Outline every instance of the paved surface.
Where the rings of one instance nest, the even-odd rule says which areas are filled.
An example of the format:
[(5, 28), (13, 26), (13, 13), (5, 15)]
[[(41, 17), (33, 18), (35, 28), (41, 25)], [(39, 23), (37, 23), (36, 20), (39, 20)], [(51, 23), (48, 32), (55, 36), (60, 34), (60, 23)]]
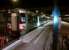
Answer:
[[(31, 35), (31, 36), (31, 37), (26, 38), (27, 36), (27, 35), (24, 37), (21, 38), (25, 38), (22, 42), (22, 44), (18, 46), (14, 49), (13, 50), (50, 50), (50, 47), (52, 43), (51, 44), (52, 40), (52, 31), (50, 26), (46, 26), (48, 27), (45, 27), (44, 28), (43, 30), (41, 28), (42, 28), (43, 28), (43, 27), (42, 27), (39, 28), (41, 29), (38, 29), (38, 31), (36, 31), (33, 35), (32, 33), (32, 36), (30, 33), (29, 36)], [(62, 47), (62, 41), (64, 37), (64, 36), (68, 36), (69, 34), (69, 24), (64, 22), (62, 22), (61, 29), (60, 30), (60, 34), (59, 38), (60, 42), (60, 46)], [(39, 36), (35, 36), (33, 37), (37, 37), (32, 40), (31, 39), (32, 39), (32, 38), (35, 33), (36, 35), (38, 34), (36, 33), (37, 32), (38, 32), (40, 33), (38, 35)], [(40, 30), (41, 30), (42, 30), (43, 31), (39, 32)], [(30, 39), (32, 41), (30, 43)], [(65, 47), (64, 45), (63, 47)], [(9, 49), (11, 50), (13, 49)], [(29, 38), (29, 39), (28, 40), (28, 38)], [(59, 50), (59, 49), (58, 48), (58, 50)]]
[[(22, 50), (20, 49), (24, 50), (23, 49), (25, 50), (27, 48), (31, 48), (27, 50), (32, 50), (32, 48), (40, 48), (44, 47), (45, 41), (47, 38), (48, 40), (50, 29), (49, 30), (49, 25), (53, 24), (52, 23), (52, 20), (51, 22), (49, 21), (48, 23), (44, 24), (44, 25), (39, 27), (35, 30), (22, 37), (18, 40), (5, 48), (2, 49), (4, 50), (19, 50), (17, 49)], [(37, 46), (41, 46), (43, 47), (35, 47)], [(41, 45), (41, 44), (42, 44), (43, 45)], [(14, 49), (14, 48), (15, 48), (16, 49)]]
[[(50, 47), (50, 45), (48, 45), (48, 44), (50, 44), (51, 41), (49, 39), (52, 39), (48, 37), (51, 35), (50, 27), (49, 26), (43, 29), (43, 30), (37, 38), (35, 38), (35, 40), (32, 41), (32, 42), (29, 42), (29, 43), (24, 43), (21, 45), (16, 47), (14, 50), (48, 50), (48, 47)], [(47, 45), (46, 44), (47, 44)], [(46, 46), (47, 46), (47, 47)], [(46, 47), (46, 48), (45, 48)]]
[[(62, 50), (67, 50), (66, 48), (67, 48), (66, 44), (64, 42), (67, 39), (65, 37), (67, 37), (69, 39), (69, 23), (66, 22), (62, 22), (61, 29), (60, 29), (60, 47)], [(68, 46), (69, 47), (69, 46)], [(69, 49), (68, 50), (69, 50)]]

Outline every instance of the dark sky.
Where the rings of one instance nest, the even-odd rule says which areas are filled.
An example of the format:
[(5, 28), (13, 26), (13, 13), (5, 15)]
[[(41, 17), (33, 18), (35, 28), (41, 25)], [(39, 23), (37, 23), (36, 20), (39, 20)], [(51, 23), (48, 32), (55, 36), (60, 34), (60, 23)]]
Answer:
[[(54, 0), (19, 0), (18, 4), (19, 3), (17, 6), (18, 7), (31, 7), (29, 8), (36, 7), (51, 7), (55, 4), (53, 4)], [(4, 7), (2, 8), (7, 8), (10, 7), (8, 8), (12, 7), (12, 2), (9, 1), (11, 0), (0, 0), (0, 8)], [(69, 5), (68, 0), (58, 0), (58, 5), (61, 7), (67, 7), (67, 9)]]
[[(45, 7), (53, 5), (52, 4), (52, 0), (46, 0), (48, 1), (42, 0), (19, 0), (19, 2), (18, 3), (20, 4), (18, 4), (20, 8), (21, 7)], [(6, 7), (11, 6), (12, 8), (12, 2), (11, 2), (8, 0), (0, 0), (0, 6), (2, 7)]]

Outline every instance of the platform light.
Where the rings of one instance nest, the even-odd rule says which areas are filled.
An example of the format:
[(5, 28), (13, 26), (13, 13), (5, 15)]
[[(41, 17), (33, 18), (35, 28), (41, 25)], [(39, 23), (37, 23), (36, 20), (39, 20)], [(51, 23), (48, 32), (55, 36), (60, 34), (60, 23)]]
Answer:
[(26, 13), (26, 11), (21, 9), (19, 9), (19, 13)]
[(36, 14), (37, 13), (40, 11), (36, 10)]
[(65, 14), (67, 15), (63, 15), (65, 16), (69, 16), (69, 14)]
[(17, 2), (19, 0), (12, 0), (12, 2)]

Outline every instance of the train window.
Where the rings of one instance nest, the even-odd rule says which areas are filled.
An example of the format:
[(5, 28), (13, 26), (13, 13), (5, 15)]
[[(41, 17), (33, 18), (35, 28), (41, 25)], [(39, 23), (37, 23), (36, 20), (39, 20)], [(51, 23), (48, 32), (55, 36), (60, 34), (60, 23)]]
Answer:
[(21, 22), (26, 23), (26, 21), (25, 17), (21, 17)]

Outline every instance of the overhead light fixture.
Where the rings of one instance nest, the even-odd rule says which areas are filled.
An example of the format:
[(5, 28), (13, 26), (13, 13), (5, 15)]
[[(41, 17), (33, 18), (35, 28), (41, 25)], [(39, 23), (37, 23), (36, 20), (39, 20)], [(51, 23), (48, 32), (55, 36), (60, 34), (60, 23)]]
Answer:
[(19, 9), (19, 13), (26, 13), (26, 11), (22, 9)]
[(13, 2), (17, 2), (19, 0), (12, 0)]
[(65, 14), (67, 15), (63, 15), (65, 16), (69, 16), (69, 14)]

